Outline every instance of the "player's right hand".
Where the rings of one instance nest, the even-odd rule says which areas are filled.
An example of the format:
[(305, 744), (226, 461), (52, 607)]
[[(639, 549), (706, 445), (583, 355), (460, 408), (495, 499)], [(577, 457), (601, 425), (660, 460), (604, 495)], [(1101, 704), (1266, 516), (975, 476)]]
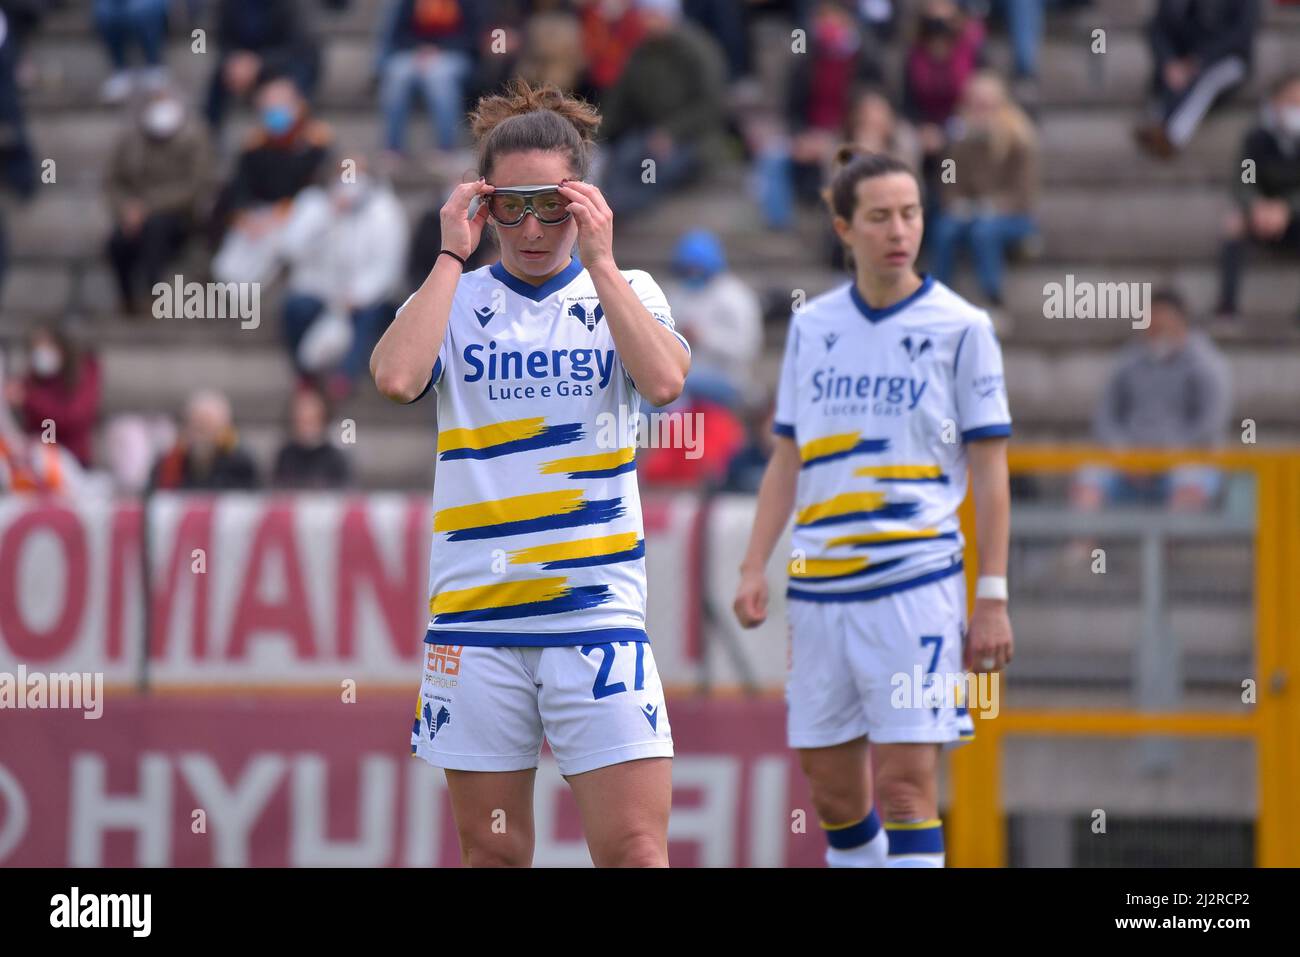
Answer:
[(746, 572), (742, 570), (741, 578), (733, 605), (733, 609), (741, 626), (745, 628), (752, 628), (766, 621), (768, 605), (768, 587), (764, 572)]
[(478, 245), (488, 217), (487, 203), (481, 203), (471, 219), (468, 214), (470, 203), (477, 196), (485, 196), (493, 191), (494, 187), (485, 183), (484, 178), (473, 182), (460, 184), (454, 189), (440, 212), (442, 248), (447, 249), (466, 259), (474, 252)]

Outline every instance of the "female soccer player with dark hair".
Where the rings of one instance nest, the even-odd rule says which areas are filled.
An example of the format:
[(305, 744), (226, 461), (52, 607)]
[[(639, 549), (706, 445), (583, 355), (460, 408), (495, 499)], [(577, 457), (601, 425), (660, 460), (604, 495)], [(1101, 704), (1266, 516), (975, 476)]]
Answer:
[[(974, 730), (967, 710), (941, 690), (958, 688), (967, 669), (998, 671), (1011, 659), (1013, 641), (1005, 603), (1010, 498), (1005, 449), (1011, 429), (999, 348), (989, 316), (914, 267), (924, 229), (919, 184), (907, 165), (882, 154), (855, 155), (846, 148), (827, 195), (836, 232), (852, 254), (854, 280), (808, 302), (792, 316), (778, 391), (775, 450), (762, 482), (751, 539), (743, 562), (734, 611), (748, 628), (765, 620), (769, 598), (764, 568), (793, 510), (794, 526), (788, 597), (791, 651), (787, 688), (789, 745), (798, 750), (826, 836), (830, 866), (943, 866), (942, 826), (938, 817), (937, 768), (941, 745), (957, 742)], [(968, 468), (972, 477), (981, 576), (968, 632), (958, 508), (966, 493)], [(876, 751), (877, 775), (872, 782), (867, 743)]]
[[(672, 744), (662, 689), (645, 630), (646, 598), (642, 520), (634, 468), (635, 436), (617, 435), (602, 423), (634, 421), (642, 397), (660, 406), (679, 396), (689, 364), (689, 347), (676, 331), (664, 295), (649, 273), (618, 268), (612, 252), (612, 212), (597, 188), (586, 182), (597, 112), (553, 87), (514, 82), (503, 95), (483, 97), (471, 115), (480, 179), (456, 187), (441, 212), (443, 249), (424, 284), (408, 299), (372, 354), (371, 371), (382, 394), (408, 403), (435, 389), (439, 426), (425, 667), (411, 739), (412, 753), (444, 768), (466, 865), (530, 865), (533, 851), (532, 791), (543, 733), (576, 797), (592, 859), (599, 866), (666, 866)], [(501, 251), (501, 262), (463, 274), (463, 266), (490, 222)]]

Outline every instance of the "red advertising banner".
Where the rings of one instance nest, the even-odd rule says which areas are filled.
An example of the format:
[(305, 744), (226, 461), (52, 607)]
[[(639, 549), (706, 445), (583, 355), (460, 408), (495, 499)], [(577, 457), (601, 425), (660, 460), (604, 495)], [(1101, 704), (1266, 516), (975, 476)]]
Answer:
[[(0, 864), (7, 866), (459, 866), (459, 851), (442, 772), (409, 755), (409, 695), (360, 696), (355, 704), (322, 695), (234, 697), (168, 694), (149, 697), (109, 695), (99, 720), (87, 720), (78, 709), (5, 711), (0, 742)], [(668, 701), (676, 746), (669, 856), (675, 866), (820, 866), (826, 845), (794, 757), (784, 746), (784, 704), (776, 699), (709, 700), (691, 698)], [(536, 780), (536, 866), (590, 866), (575, 802), (546, 752)]]
[[(347, 680), (362, 688), (400, 687), (419, 681), (421, 644), (428, 615), (426, 594), (431, 525), (428, 497), (398, 493), (269, 495), (232, 493), (219, 495), (158, 494), (144, 508), (138, 501), (105, 501), (72, 507), (53, 501), (0, 500), (0, 672), (95, 673), (110, 687), (131, 687), (143, 681), (157, 689), (338, 688)], [(695, 496), (648, 497), (644, 508), (651, 601), (646, 617), (661, 675), (667, 686), (689, 687), (696, 681), (698, 612), (693, 593), (700, 576), (688, 559), (698, 506)]]

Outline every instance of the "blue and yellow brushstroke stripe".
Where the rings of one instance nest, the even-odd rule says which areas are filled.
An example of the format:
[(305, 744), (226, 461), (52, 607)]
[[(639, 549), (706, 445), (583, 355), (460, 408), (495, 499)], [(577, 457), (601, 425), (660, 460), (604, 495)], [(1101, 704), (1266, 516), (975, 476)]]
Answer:
[(585, 437), (581, 423), (568, 423), (548, 426), (544, 417), (535, 417), (494, 423), (476, 428), (461, 428), (445, 430), (438, 435), (438, 456), (441, 461), (464, 459), (484, 460), (519, 452), (553, 447), (578, 441)]
[(537, 493), (446, 508), (434, 514), (434, 533), (447, 533), (449, 541), (465, 541), (606, 523), (622, 516), (625, 511), (621, 497), (603, 500), (587, 501), (579, 488), (560, 491)]
[(923, 483), (930, 482), (948, 484), (948, 476), (944, 474), (939, 466), (919, 465), (877, 465), (875, 466), (863, 466), (854, 470), (853, 475), (857, 477), (873, 478), (883, 482), (910, 483)]
[(807, 468), (859, 454), (883, 452), (889, 448), (889, 439), (864, 439), (859, 431), (823, 436), (800, 445), (801, 468)]
[(803, 527), (837, 524), (869, 519), (892, 518), (910, 518), (916, 511), (919, 504), (911, 502), (903, 503), (886, 501), (884, 492), (869, 491), (844, 493), (827, 500), (804, 507), (796, 514), (796, 525)]
[(886, 547), (941, 539), (956, 540), (957, 532), (940, 533), (936, 528), (927, 528), (869, 533), (836, 537), (826, 542), (826, 547), (851, 546), (855, 548)]
[(578, 611), (599, 605), (611, 599), (610, 585), (568, 587), (567, 578), (561, 576), (505, 582), (442, 592), (430, 598), (429, 608), (434, 624), (445, 624), (513, 619)]
[(618, 534), (536, 546), (510, 552), (510, 564), (525, 564), (538, 563), (545, 570), (587, 567), (636, 560), (644, 557), (644, 541), (636, 532)]
[(866, 557), (792, 560), (787, 567), (791, 578), (802, 584), (846, 580), (882, 572), (901, 563), (903, 558), (890, 559), (880, 562), (870, 562)]
[(545, 475), (566, 473), (569, 479), (588, 479), (612, 477), (635, 469), (635, 446), (615, 451), (553, 460), (542, 463), (538, 471)]

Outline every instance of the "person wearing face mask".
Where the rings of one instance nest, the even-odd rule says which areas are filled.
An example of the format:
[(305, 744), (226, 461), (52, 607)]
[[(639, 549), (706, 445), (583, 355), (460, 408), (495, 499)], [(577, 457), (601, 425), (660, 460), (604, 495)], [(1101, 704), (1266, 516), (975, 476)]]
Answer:
[[(1148, 328), (1141, 339), (1122, 352), (1109, 376), (1095, 415), (1094, 430), (1100, 445), (1115, 449), (1156, 448), (1209, 449), (1224, 445), (1227, 439), (1231, 409), (1231, 382), (1228, 367), (1214, 343), (1202, 332), (1189, 329), (1186, 303), (1176, 292), (1161, 289), (1151, 296)], [(1130, 475), (1107, 468), (1085, 468), (1076, 478), (1071, 495), (1076, 508), (1095, 511), (1106, 504), (1127, 503), (1163, 504), (1174, 510), (1202, 511), (1215, 501), (1222, 483), (1221, 474), (1212, 468), (1185, 466), (1152, 475)]]
[(255, 100), (259, 124), (251, 133), (238, 159), (234, 175), (222, 191), (212, 218), (212, 236), (220, 245), (213, 262), (213, 276), (221, 281), (250, 282), (267, 278), (282, 254), (283, 233), (297, 198), (307, 187), (320, 182), (330, 169), (327, 161), (334, 135), (328, 126), (312, 117), (309, 106), (291, 78), (277, 77), (267, 80), (259, 89)]
[[(1238, 171), (1248, 159), (1254, 164), (1254, 182), (1244, 183), (1241, 176), (1234, 176), (1234, 206), (1225, 219), (1220, 257), (1220, 294), (1216, 312), (1220, 321), (1232, 323), (1237, 317), (1240, 280), (1248, 245), (1257, 243), (1294, 256), (1300, 253), (1300, 70), (1281, 77), (1273, 86), (1263, 109), (1261, 123), (1245, 135)], [(1295, 318), (1300, 321), (1300, 308)]]
[(282, 249), (289, 269), (283, 331), (296, 369), (303, 375), (316, 374), (323, 378), (332, 399), (343, 399), (365, 369), (369, 355), (395, 312), (395, 297), (402, 282), (409, 241), (409, 225), (401, 203), (392, 189), (369, 172), (369, 164), (359, 159), (354, 181), (333, 183), (328, 189), (309, 187), (298, 199), (284, 234)]
[(73, 454), (82, 465), (90, 466), (93, 458), (93, 431), (99, 416), (101, 397), (101, 380), (98, 362), (92, 354), (82, 352), (71, 338), (51, 326), (43, 325), (33, 330), (28, 339), (28, 366), (26, 376), (8, 381), (5, 398), (15, 411), (22, 429), (30, 436), (49, 435), (49, 423), (53, 423), (53, 440)]
[(211, 155), (206, 131), (190, 114), (182, 98), (172, 91), (161, 91), (147, 98), (119, 135), (110, 159), (104, 189), (113, 225), (106, 252), (112, 264), (124, 310), (134, 315), (143, 294), (147, 296), (155, 283), (164, 279), (164, 270), (191, 237), (208, 186)]
[(149, 490), (253, 490), (260, 485), (255, 463), (240, 444), (237, 431), (233, 424), (230, 403), (225, 395), (214, 390), (204, 389), (193, 393), (187, 402), (183, 427), (175, 445), (156, 462), (150, 476)]
[(231, 101), (246, 101), (269, 76), (289, 76), (306, 96), (311, 96), (319, 79), (321, 53), (318, 41), (309, 25), (308, 3), (303, 0), (217, 0), (215, 14), (216, 65), (209, 84), (205, 112), (214, 134), (218, 135)]

